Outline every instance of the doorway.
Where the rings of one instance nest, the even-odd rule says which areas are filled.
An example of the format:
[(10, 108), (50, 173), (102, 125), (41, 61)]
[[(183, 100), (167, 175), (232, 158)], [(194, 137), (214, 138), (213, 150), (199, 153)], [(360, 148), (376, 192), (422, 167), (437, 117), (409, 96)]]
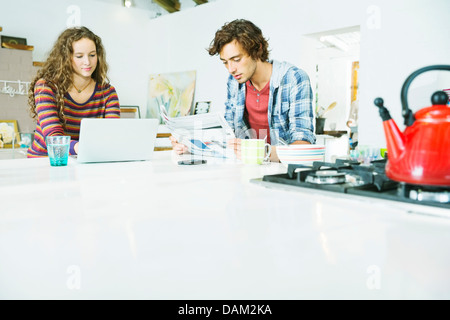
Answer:
[[(359, 80), (360, 36), (360, 26), (353, 26), (344, 28), (331, 30), (307, 35), (303, 37), (304, 44), (310, 52), (308, 56), (308, 63), (314, 65), (314, 75), (310, 74), (311, 82), (314, 93), (314, 108), (316, 112), (316, 116), (321, 116), (326, 118), (324, 129), (326, 131), (338, 131), (353, 132), (357, 131), (357, 120), (359, 92)], [(347, 122), (352, 119), (351, 123)]]

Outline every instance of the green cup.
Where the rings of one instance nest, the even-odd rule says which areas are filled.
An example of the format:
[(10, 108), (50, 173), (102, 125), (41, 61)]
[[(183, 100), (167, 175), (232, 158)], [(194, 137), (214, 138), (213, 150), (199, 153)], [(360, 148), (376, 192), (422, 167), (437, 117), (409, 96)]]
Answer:
[(266, 143), (264, 139), (241, 139), (241, 158), (244, 164), (257, 164), (259, 165), (266, 161), (268, 161), (271, 153), (271, 148), (270, 144)]

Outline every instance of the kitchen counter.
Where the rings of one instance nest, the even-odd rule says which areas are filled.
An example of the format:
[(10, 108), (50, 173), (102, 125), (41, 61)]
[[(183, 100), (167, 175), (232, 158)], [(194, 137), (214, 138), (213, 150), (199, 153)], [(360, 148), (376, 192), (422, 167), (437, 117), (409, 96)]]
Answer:
[(264, 175), (286, 172), (284, 165), (275, 163), (258, 166), (244, 165), (239, 162), (210, 159), (206, 165), (180, 166), (176, 162), (182, 158), (169, 151), (156, 152), (153, 161), (92, 164), (79, 164), (71, 158), (67, 167), (50, 167), (48, 159), (0, 160), (0, 299), (367, 299), (450, 299), (450, 220), (447, 210), (298, 188), (269, 188), (251, 181)]

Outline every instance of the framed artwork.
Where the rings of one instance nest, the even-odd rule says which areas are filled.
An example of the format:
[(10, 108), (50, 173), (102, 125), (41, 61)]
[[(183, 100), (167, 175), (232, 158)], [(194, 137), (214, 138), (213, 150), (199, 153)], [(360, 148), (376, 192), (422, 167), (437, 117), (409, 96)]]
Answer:
[(194, 114), (201, 114), (208, 113), (210, 109), (210, 107), (211, 101), (198, 101), (200, 102), (196, 102), (194, 110)]
[(13, 37), (7, 36), (3, 36), (2, 34), (1, 39), (1, 43), (10, 44), (14, 44), (12, 45), (18, 44), (23, 45), (27, 45), (27, 40), (24, 38)]
[(162, 119), (160, 109), (164, 108), (169, 117), (178, 117), (194, 114), (193, 105), (193, 99), (195, 90), (196, 78), (196, 71), (184, 71), (186, 72), (181, 72), (151, 75), (149, 81), (148, 97), (147, 101), (146, 118), (153, 118), (160, 119), (160, 124), (164, 123)]
[(17, 120), (0, 120), (0, 148), (12, 148), (14, 142), (14, 147), (19, 147), (18, 141), (18, 125)]

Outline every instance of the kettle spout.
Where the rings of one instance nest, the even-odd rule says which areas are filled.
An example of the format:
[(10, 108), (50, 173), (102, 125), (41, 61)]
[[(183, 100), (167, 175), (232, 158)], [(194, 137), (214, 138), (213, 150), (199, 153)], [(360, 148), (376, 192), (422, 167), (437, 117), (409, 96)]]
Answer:
[(384, 102), (382, 98), (375, 98), (374, 103), (379, 109), (379, 113), (383, 121), (383, 127), (385, 134), (388, 152), (389, 161), (394, 161), (401, 158), (401, 156), (404, 152), (405, 148), (405, 141), (404, 134), (400, 131), (398, 127), (394, 121), (391, 117), (386, 107), (384, 107)]

